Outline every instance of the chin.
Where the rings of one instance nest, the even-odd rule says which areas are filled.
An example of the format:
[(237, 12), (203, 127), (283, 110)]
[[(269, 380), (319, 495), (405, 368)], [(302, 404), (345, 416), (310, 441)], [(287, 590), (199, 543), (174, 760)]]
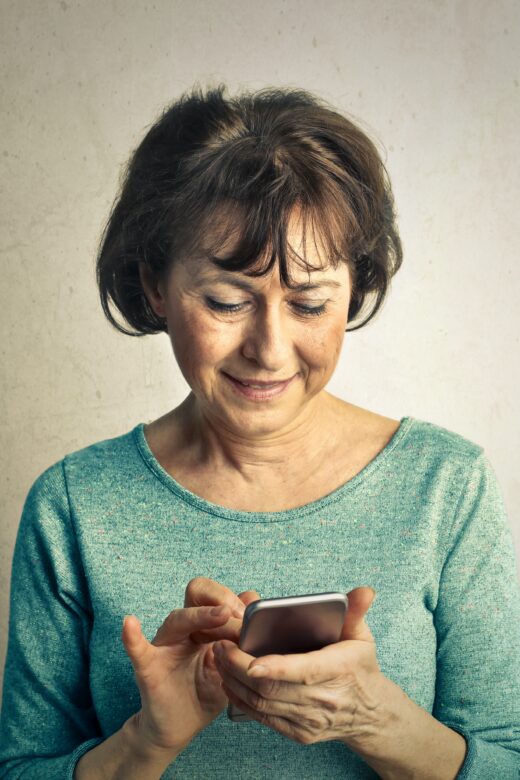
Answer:
[(236, 428), (241, 432), (262, 433), (271, 433), (276, 431), (296, 418), (301, 410), (300, 408), (282, 408), (279, 405), (277, 408), (259, 407), (251, 409), (235, 410), (226, 409), (227, 413), (228, 419), (232, 420)]

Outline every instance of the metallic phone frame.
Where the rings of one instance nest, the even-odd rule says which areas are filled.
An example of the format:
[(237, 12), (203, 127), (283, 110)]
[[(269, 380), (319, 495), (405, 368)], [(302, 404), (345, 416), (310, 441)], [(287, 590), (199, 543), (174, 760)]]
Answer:
[[(326, 645), (339, 641), (348, 605), (347, 594), (340, 592), (325, 592), (267, 599), (260, 599), (250, 603), (244, 613), (242, 627), (238, 645), (243, 651), (256, 656), (274, 654), (300, 653), (318, 649)], [(241, 722), (254, 720), (244, 713), (235, 705), (229, 702), (227, 709), (228, 718), (235, 722)]]

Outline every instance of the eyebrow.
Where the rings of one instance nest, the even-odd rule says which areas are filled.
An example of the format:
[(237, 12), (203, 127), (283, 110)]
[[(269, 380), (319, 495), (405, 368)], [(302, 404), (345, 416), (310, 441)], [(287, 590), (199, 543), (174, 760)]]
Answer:
[[(255, 292), (255, 286), (234, 276), (229, 276), (221, 274), (213, 278), (202, 279), (203, 281), (212, 282), (220, 282), (235, 286), (248, 291)], [(328, 279), (324, 279), (311, 283), (304, 283), (290, 288), (291, 291), (295, 292), (299, 292), (327, 287), (341, 288), (342, 284), (336, 280)]]

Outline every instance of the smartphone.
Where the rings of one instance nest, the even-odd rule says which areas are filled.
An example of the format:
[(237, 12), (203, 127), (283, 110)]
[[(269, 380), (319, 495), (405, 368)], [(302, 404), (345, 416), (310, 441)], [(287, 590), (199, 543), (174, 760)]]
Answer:
[[(348, 604), (347, 594), (337, 592), (319, 593), (268, 599), (260, 599), (249, 604), (245, 610), (238, 645), (243, 651), (256, 657), (269, 654), (284, 654), (309, 652), (339, 641)], [(241, 722), (253, 720), (229, 701), (227, 712), (228, 718), (236, 722)]]

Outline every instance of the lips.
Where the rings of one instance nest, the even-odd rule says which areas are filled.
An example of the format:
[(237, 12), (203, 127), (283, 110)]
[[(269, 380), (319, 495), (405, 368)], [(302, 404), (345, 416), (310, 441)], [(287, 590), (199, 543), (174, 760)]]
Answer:
[(239, 378), (229, 374), (226, 375), (238, 382), (244, 386), (249, 386), (253, 387), (257, 389), (261, 389), (275, 387), (285, 384), (290, 381), (293, 377), (290, 377), (289, 379), (272, 382), (263, 381), (255, 380), (247, 380)]
[(292, 384), (296, 376), (294, 376), (284, 382), (272, 383), (258, 387), (246, 384), (230, 375), (225, 372), (222, 372), (236, 393), (243, 397), (248, 399), (253, 402), (266, 402), (283, 395)]
[(261, 383), (245, 382), (241, 380), (234, 378), (241, 384), (246, 387), (252, 387), (256, 389), (266, 389), (279, 386), (280, 384), (284, 384), (283, 382), (273, 383)]

